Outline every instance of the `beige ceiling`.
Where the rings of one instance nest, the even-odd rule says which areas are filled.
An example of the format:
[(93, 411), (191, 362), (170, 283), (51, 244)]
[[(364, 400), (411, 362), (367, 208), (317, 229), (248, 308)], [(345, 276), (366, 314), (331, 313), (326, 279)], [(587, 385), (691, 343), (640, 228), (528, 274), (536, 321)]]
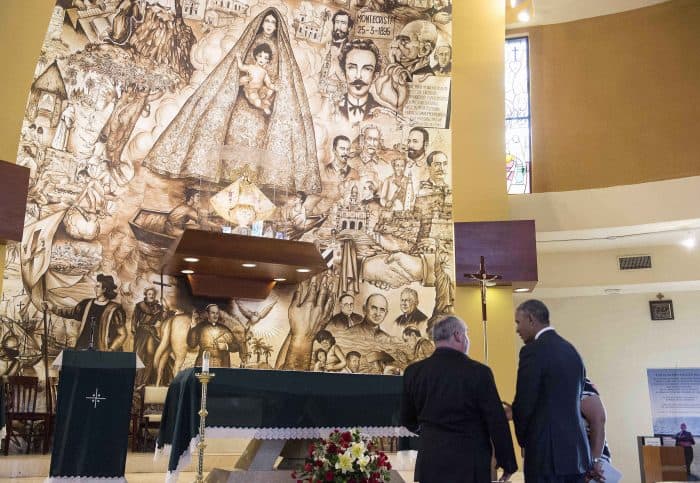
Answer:
[(533, 25), (540, 25), (566, 22), (627, 11), (665, 2), (669, 0), (534, 0), (535, 15), (531, 22), (509, 24), (506, 28), (516, 28)]

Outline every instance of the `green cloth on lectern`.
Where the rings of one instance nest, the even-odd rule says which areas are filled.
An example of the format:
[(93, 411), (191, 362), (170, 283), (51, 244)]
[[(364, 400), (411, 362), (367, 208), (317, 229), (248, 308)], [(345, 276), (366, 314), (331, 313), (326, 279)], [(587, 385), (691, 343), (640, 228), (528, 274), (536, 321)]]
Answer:
[[(403, 378), (395, 376), (268, 370), (213, 368), (215, 376), (208, 385), (206, 426), (236, 428), (310, 428), (399, 427), (399, 413)], [(198, 435), (201, 385), (194, 375), (201, 368), (191, 368), (179, 373), (169, 387), (156, 446), (172, 445), (168, 469), (175, 472), (181, 455), (189, 448), (191, 440)]]
[(55, 434), (49, 476), (54, 477), (123, 477), (125, 469), (129, 426), (136, 366), (136, 358), (134, 352), (109, 352), (64, 350), (59, 379)]

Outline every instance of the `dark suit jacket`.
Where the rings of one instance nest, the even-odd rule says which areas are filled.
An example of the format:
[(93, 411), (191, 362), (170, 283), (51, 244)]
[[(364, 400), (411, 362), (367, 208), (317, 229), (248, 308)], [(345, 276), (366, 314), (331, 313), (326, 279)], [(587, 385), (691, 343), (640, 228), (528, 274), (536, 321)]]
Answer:
[(411, 312), (407, 314), (402, 314), (395, 319), (395, 323), (405, 326), (412, 325), (416, 325), (426, 321), (428, 317), (421, 311), (417, 308)]
[(420, 431), (419, 451), (415, 471), (415, 480), (424, 483), (487, 483), (491, 481), (490, 470), (492, 450), (492, 443), (499, 466), (510, 472), (517, 471), (517, 466), (510, 431), (491, 371), (488, 367), (455, 350), (438, 347), (432, 356), (409, 366), (405, 369), (400, 423), (413, 431)]
[(525, 450), (524, 472), (527, 479), (542, 476), (572, 475), (585, 473), (590, 467), (590, 451), (580, 407), (580, 401), (585, 378), (585, 369), (581, 357), (573, 346), (554, 331), (547, 331), (521, 349), (517, 380), (516, 396), (513, 405), (513, 417), (518, 441)]
[[(367, 119), (371, 117), (371, 111), (376, 108), (381, 107), (381, 105), (376, 102), (372, 94), (368, 94), (367, 102), (362, 106), (364, 107), (363, 120)], [(348, 119), (349, 117), (348, 111), (349, 107), (348, 102), (348, 98), (347, 93), (340, 101), (338, 105), (340, 112), (344, 118)]]

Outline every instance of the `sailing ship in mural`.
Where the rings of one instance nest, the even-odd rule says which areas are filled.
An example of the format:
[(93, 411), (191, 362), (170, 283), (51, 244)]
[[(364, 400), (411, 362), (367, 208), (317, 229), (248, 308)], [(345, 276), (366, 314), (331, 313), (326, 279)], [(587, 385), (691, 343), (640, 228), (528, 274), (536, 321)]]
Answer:
[[(343, 372), (400, 373), (406, 365), (431, 353), (430, 327), (437, 317), (453, 312), (454, 287), (449, 103), (450, 77), (437, 53), (451, 51), (451, 2), (443, 0), (57, 0), (28, 98), (17, 161), (32, 171), (23, 242), (8, 248), (0, 314), (0, 373), (44, 375), (39, 370), (44, 313), (50, 318), (48, 349), (52, 358), (64, 347), (85, 348), (93, 332), (98, 349), (136, 351), (147, 367), (139, 373), (138, 384), (166, 384), (181, 369), (196, 364), (203, 350), (211, 350), (215, 365)], [(328, 271), (298, 287), (277, 287), (266, 301), (192, 299), (182, 279), (162, 275), (165, 253), (187, 227), (313, 241), (328, 259)]]

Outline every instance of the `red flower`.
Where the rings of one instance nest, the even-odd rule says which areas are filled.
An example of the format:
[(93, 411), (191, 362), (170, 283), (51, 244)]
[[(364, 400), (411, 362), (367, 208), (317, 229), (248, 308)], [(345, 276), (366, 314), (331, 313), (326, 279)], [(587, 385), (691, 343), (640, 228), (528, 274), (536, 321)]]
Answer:
[(331, 470), (330, 470), (326, 472), (325, 479), (327, 481), (333, 481), (334, 479), (334, 472)]
[(348, 431), (342, 433), (341, 438), (342, 441), (348, 443), (352, 441), (352, 436), (350, 432)]
[(313, 469), (313, 467), (311, 463), (306, 463), (304, 466), (304, 471), (309, 472)]
[(315, 446), (314, 443), (311, 443), (308, 450), (309, 456), (312, 456), (315, 450)]
[(338, 450), (337, 446), (333, 443), (332, 442), (328, 444), (327, 448), (327, 452), (330, 454), (337, 454)]
[(297, 478), (297, 475), (295, 471), (293, 471), (291, 475), (292, 478), (295, 479)]
[(316, 460), (315, 462), (315, 466), (320, 467), (322, 467), (324, 463), (323, 462), (322, 460)]
[(391, 470), (392, 466), (387, 460), (386, 467), (386, 469), (389, 470)]

